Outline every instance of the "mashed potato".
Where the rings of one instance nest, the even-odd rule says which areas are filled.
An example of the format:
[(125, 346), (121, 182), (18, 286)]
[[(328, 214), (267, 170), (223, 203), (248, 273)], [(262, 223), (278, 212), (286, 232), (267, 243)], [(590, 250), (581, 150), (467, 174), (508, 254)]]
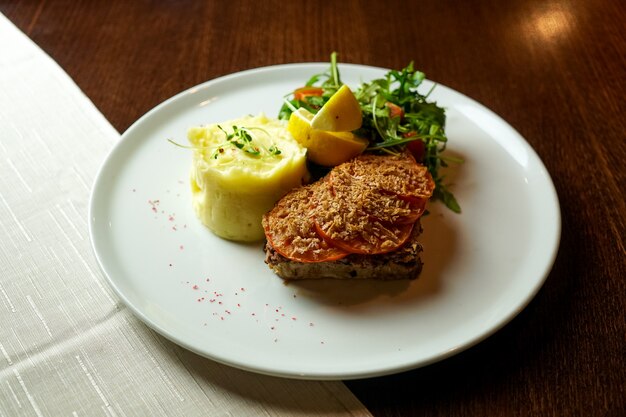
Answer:
[(192, 202), (196, 214), (204, 225), (223, 238), (240, 241), (255, 241), (264, 238), (264, 233), (261, 224), (262, 215), (273, 207), (276, 201), (293, 188), (302, 184), (308, 175), (306, 167), (306, 150), (298, 144), (288, 132), (284, 123), (261, 114), (257, 116), (249, 116), (216, 124), (191, 128), (188, 133), (188, 138), (194, 148), (191, 176)]

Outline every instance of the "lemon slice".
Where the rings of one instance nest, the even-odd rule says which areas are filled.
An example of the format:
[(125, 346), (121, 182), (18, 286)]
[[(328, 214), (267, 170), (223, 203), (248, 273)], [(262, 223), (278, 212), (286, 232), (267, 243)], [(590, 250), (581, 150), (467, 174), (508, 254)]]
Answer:
[(314, 115), (304, 108), (299, 108), (291, 114), (288, 122), (287, 129), (291, 134), (302, 146), (307, 147), (310, 141), (310, 133), (312, 129), (311, 125), (311, 121)]
[(331, 132), (312, 128), (312, 121), (315, 116), (303, 108), (301, 108), (291, 114), (288, 124), (287, 129), (298, 142), (307, 149), (307, 155), (310, 160), (320, 165), (329, 166), (333, 166), (338, 165), (362, 153), (368, 145), (368, 141), (355, 135), (351, 132)]
[(360, 106), (355, 96), (348, 86), (344, 84), (339, 89), (324, 105), (314, 117), (311, 122), (312, 127), (319, 130), (337, 132), (351, 131), (360, 128), (362, 123), (362, 116)]

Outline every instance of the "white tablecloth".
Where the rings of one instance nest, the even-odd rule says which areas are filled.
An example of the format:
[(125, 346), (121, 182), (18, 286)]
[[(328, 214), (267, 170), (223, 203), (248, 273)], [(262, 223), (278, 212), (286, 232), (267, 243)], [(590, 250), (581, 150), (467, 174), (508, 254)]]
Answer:
[(371, 415), (341, 382), (296, 381), (258, 375), (230, 368), (200, 357), (169, 342), (144, 326), (120, 303), (100, 272), (90, 246), (87, 221), (87, 207), (91, 184), (99, 166), (119, 135), (65, 73), (44, 53), (0, 14), (0, 417), (29, 415), (38, 416), (141, 416), (154, 415), (183, 416), (336, 415)]

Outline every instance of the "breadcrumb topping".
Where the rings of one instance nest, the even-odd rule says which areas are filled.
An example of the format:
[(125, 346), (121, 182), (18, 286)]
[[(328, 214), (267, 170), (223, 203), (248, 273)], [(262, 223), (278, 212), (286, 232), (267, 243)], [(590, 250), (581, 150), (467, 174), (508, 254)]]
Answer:
[(332, 247), (316, 233), (314, 221), (312, 216), (314, 196), (321, 183), (317, 182), (312, 184), (296, 188), (281, 199), (271, 211), (264, 216), (262, 222), (268, 238), (274, 247), (290, 258), (300, 258), (306, 255), (312, 262), (316, 259), (327, 257), (329, 252), (339, 251)]
[(431, 197), (435, 187), (432, 177), (424, 165), (417, 164), (413, 158), (406, 153), (395, 155), (380, 156), (372, 155), (362, 155), (347, 163), (338, 166), (334, 169), (339, 172), (344, 171), (355, 179), (367, 179), (374, 188), (398, 195), (427, 199)]
[(333, 250), (344, 256), (349, 252), (371, 254), (393, 251), (405, 243), (410, 235), (414, 224), (424, 211), (426, 201), (432, 194), (434, 183), (426, 168), (417, 164), (412, 157), (403, 154), (386, 156), (363, 155), (336, 167), (322, 180), (293, 190), (280, 200), (272, 210), (263, 217), (263, 225), (269, 241), (275, 249), (288, 258), (297, 260), (306, 257), (308, 261), (325, 260)]

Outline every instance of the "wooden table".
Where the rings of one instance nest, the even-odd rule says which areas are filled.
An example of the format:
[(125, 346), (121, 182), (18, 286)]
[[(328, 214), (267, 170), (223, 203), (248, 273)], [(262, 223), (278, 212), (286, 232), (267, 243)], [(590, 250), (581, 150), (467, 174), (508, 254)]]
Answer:
[(492, 0), (465, 2), (424, 0), (419, 2), (385, 1), (298, 2), (276, 1), (138, 1), (0, 0), (0, 10), (59, 63), (120, 132), (156, 104), (191, 86), (228, 73), (261, 66), (294, 62), (327, 61), (330, 51), (339, 50), (341, 61), (399, 69), (412, 60), (432, 79), (464, 93), (491, 108), (517, 129), (538, 152), (552, 176), (560, 199), (562, 214), (562, 240), (556, 263), (542, 290), (526, 309), (506, 327), (482, 343), (446, 361), (397, 375), (345, 383), (376, 416), (481, 416), (548, 415), (615, 416), (626, 414), (626, 225), (626, 170), (625, 104), (626, 89), (626, 5), (617, 1), (563, 1), (521, 0), (504, 3)]

